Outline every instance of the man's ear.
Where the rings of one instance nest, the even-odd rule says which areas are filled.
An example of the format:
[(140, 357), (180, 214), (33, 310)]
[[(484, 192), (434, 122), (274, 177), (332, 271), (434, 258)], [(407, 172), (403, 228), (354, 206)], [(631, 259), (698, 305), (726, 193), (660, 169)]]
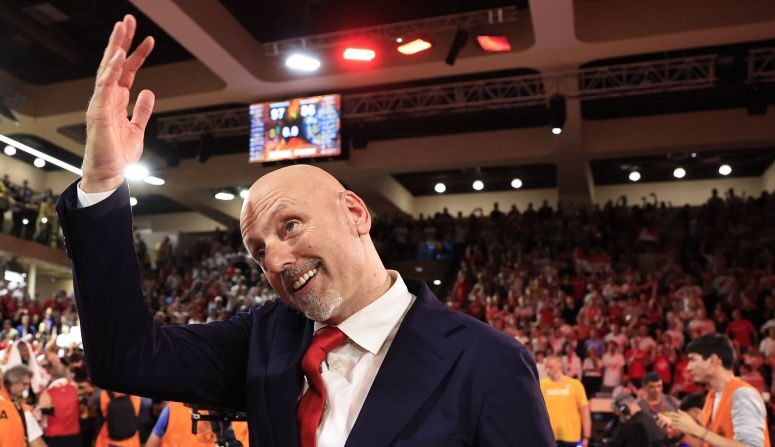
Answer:
[(342, 194), (342, 202), (346, 208), (348, 220), (354, 225), (358, 235), (363, 236), (369, 233), (371, 226), (371, 215), (363, 200), (352, 191), (344, 191)]

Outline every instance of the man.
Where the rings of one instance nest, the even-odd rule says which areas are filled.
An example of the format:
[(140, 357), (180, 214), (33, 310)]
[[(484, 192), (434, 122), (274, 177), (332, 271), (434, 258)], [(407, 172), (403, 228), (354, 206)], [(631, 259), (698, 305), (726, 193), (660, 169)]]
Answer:
[(643, 380), (643, 395), (637, 402), (643, 411), (652, 416), (654, 416), (665, 411), (677, 411), (681, 403), (673, 396), (664, 394), (663, 389), (663, 383), (659, 375), (653, 371), (646, 374)]
[(127, 58), (136, 25), (131, 15), (115, 25), (97, 77), (95, 92), (87, 112), (87, 139), (82, 178), (61, 195), (58, 210), (73, 266), (76, 295), (88, 365), (95, 383), (105, 388), (160, 399), (247, 410), (252, 443), (263, 446), (383, 446), (423, 441), (428, 444), (498, 446), (505, 445), (546, 446), (553, 442), (547, 414), (540, 395), (535, 365), (529, 352), (515, 340), (443, 306), (422, 282), (404, 280), (396, 271), (386, 271), (369, 236), (372, 216), (363, 201), (324, 171), (308, 166), (295, 166), (268, 173), (252, 186), (242, 208), (241, 232), (245, 244), (280, 298), (225, 321), (189, 326), (157, 326), (147, 310), (142, 295), (139, 270), (132, 243), (132, 219), (123, 169), (141, 157), (144, 131), (155, 100), (151, 91), (140, 92), (130, 121), (125, 115), (134, 76), (154, 45), (150, 36)]
[(39, 425), (27, 406), (23, 403), (24, 393), (30, 385), (32, 374), (26, 366), (17, 365), (7, 369), (3, 376), (3, 386), (0, 390), (0, 446), (14, 446), (47, 447), (42, 437), (43, 433)]
[(544, 361), (545, 368), (548, 377), (540, 382), (540, 387), (545, 401), (557, 447), (576, 447), (580, 441), (584, 447), (588, 447), (591, 434), (591, 415), (587, 398), (583, 385), (577, 380), (564, 374), (561, 360), (555, 356), (548, 356)]
[(690, 415), (682, 411), (667, 414), (671, 421), (672, 427), (686, 434), (700, 439), (705, 445), (715, 447), (748, 447), (770, 445), (765, 405), (761, 395), (750, 385), (735, 376), (732, 370), (735, 360), (734, 347), (727, 336), (719, 334), (707, 334), (688, 344), (689, 369), (695, 381), (710, 386), (703, 410), (702, 424), (698, 424)]
[(620, 418), (620, 423), (614, 433), (610, 443), (605, 444), (610, 447), (654, 447), (667, 445), (667, 436), (648, 413), (643, 411), (633, 395), (626, 393), (620, 393), (614, 400), (612, 404), (615, 415)]

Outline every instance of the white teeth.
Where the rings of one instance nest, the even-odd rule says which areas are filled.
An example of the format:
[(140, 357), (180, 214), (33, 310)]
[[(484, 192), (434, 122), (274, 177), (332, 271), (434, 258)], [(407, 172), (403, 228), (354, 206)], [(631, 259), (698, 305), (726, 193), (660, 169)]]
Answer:
[(317, 269), (315, 268), (307, 272), (297, 279), (292, 285), (293, 289), (297, 290), (305, 285), (307, 281), (311, 278), (317, 273)]

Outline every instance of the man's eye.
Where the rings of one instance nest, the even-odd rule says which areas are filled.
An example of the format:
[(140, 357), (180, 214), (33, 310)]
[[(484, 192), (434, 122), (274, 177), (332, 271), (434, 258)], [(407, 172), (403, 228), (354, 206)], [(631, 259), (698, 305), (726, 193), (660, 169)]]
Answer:
[(262, 260), (265, 256), (265, 250), (263, 249), (261, 249), (256, 252), (256, 257), (258, 260)]
[(294, 221), (290, 221), (285, 224), (285, 230), (286, 232), (290, 232), (294, 231), (297, 227), (298, 226), (298, 222)]

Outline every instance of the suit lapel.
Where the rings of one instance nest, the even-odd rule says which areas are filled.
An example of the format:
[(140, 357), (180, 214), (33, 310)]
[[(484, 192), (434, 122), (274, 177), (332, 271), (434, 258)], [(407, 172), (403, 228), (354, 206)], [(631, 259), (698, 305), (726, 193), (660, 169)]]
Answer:
[(401, 325), (371, 388), (345, 446), (381, 446), (391, 444), (399, 433), (442, 381), (461, 353), (461, 349), (447, 340), (445, 334), (460, 324), (448, 318), (437, 318), (441, 305), (423, 283), (421, 290), (411, 292), (418, 296)]
[(275, 446), (299, 446), (298, 429), (296, 419), (296, 412), (297, 402), (301, 389), (303, 378), (300, 366), (301, 358), (311, 342), (313, 330), (313, 322), (296, 311), (289, 308), (283, 318), (278, 322), (271, 344), (264, 388), (266, 409), (269, 416)]

